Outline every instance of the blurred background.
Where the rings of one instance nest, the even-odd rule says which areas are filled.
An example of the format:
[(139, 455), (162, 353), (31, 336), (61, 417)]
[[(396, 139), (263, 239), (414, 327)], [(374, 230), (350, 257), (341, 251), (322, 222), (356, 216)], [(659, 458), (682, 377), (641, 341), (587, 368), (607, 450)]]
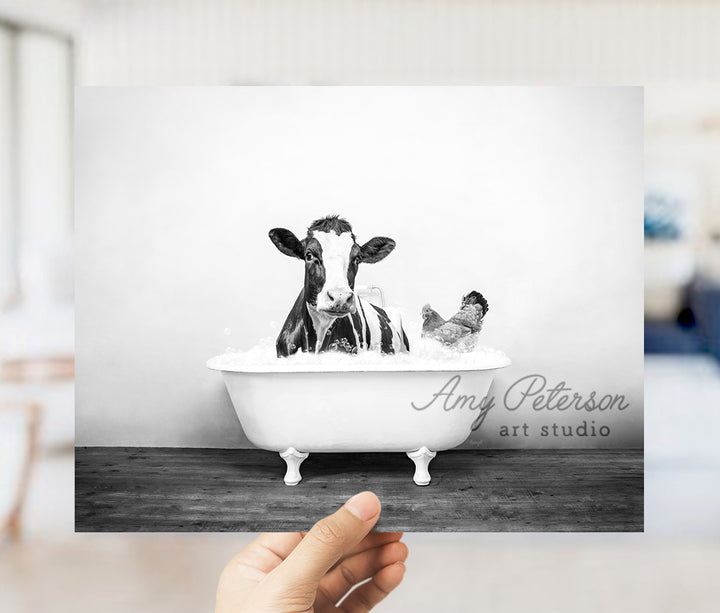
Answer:
[(571, 1), (351, 0), (185, 0), (0, 0), (0, 522), (0, 611), (56, 611), (194, 611), (211, 609), (217, 575), (229, 557), (250, 540), (251, 535), (73, 535), (73, 425), (72, 85), (330, 84), (389, 83), (460, 84), (552, 83), (646, 84), (646, 129), (645, 267), (646, 295), (645, 429), (646, 433), (646, 535), (408, 535), (411, 550), (405, 582), (380, 611), (476, 610), (631, 611), (714, 611), (720, 598), (716, 570), (720, 565), (720, 450), (715, 440), (720, 424), (720, 305), (720, 86), (720, 5), (699, 0)]
[[(649, 87), (645, 101), (645, 355), (646, 526), (649, 531), (655, 526), (684, 523), (718, 534), (720, 523), (720, 491), (710, 483), (720, 483), (720, 449), (715, 438), (720, 426), (720, 86), (693, 86)], [(663, 511), (657, 517), (652, 513), (651, 502)]]

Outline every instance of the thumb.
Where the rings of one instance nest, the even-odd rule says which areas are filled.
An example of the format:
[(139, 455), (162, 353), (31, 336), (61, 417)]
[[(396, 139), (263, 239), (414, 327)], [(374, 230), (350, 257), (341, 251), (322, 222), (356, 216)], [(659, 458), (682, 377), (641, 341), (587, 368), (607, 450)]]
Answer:
[(313, 590), (331, 567), (366, 536), (378, 520), (381, 508), (380, 501), (374, 493), (367, 491), (354, 495), (335, 513), (318, 521), (279, 567), (273, 573), (280, 586), (303, 586), (312, 585)]

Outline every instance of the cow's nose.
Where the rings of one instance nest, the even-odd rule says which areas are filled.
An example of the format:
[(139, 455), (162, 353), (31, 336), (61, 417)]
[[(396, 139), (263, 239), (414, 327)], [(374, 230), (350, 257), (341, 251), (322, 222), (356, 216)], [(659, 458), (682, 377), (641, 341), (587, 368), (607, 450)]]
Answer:
[(353, 291), (338, 288), (336, 289), (328, 290), (327, 295), (333, 304), (334, 308), (340, 309), (341, 308), (348, 308), (352, 302), (353, 298)]

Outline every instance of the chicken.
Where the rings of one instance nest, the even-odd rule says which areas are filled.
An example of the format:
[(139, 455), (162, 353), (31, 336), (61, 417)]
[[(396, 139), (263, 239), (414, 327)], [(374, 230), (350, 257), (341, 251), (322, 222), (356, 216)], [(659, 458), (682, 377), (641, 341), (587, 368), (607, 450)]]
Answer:
[(426, 336), (446, 322), (428, 303), (422, 309), (423, 326), (422, 324), (422, 336)]
[(465, 349), (472, 349), (477, 334), (481, 331), (483, 319), (489, 308), (487, 301), (479, 292), (472, 291), (462, 297), (460, 310), (448, 320), (444, 321), (442, 317), (428, 305), (423, 306), (422, 314), (424, 322), (422, 336), (433, 338), (445, 344)]

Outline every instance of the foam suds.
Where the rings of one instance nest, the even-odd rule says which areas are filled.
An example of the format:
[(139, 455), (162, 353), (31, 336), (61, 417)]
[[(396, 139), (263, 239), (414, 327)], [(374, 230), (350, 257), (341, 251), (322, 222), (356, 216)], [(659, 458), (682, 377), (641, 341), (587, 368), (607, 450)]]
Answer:
[(250, 350), (237, 350), (230, 348), (223, 354), (210, 359), (206, 364), (210, 369), (239, 372), (291, 372), (378, 371), (459, 371), (492, 369), (507, 366), (511, 363), (508, 357), (501, 351), (489, 347), (477, 346), (470, 351), (459, 351), (431, 339), (419, 338), (410, 339), (411, 352), (407, 353), (385, 355), (372, 351), (362, 351), (356, 354), (351, 354), (333, 351), (316, 354), (299, 352), (287, 358), (278, 358), (275, 349), (275, 339), (271, 337), (263, 340)]

